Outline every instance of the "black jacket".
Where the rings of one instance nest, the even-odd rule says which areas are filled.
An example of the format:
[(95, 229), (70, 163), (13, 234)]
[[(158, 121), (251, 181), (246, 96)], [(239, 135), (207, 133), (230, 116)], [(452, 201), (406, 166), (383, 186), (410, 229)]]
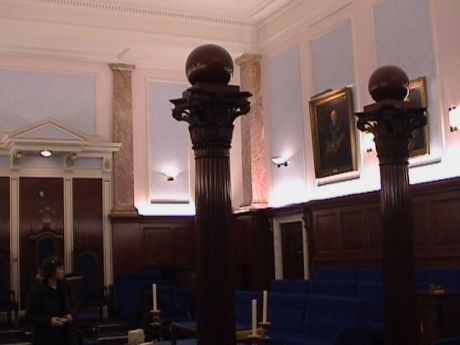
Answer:
[(34, 327), (34, 336), (33, 345), (73, 345), (75, 340), (74, 329), (72, 324), (65, 325), (61, 327), (52, 327), (50, 321), (52, 317), (62, 317), (67, 314), (71, 314), (72, 300), (69, 287), (65, 281), (59, 281), (56, 289), (51, 288), (48, 284), (46, 279), (33, 287), (29, 294), (26, 312), (26, 318)]

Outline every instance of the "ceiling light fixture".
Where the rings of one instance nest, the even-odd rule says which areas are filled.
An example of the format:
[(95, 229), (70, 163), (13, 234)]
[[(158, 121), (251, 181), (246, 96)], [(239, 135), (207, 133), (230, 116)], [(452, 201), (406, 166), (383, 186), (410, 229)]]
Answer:
[(40, 151), (40, 155), (45, 158), (48, 158), (52, 156), (52, 151), (45, 149)]

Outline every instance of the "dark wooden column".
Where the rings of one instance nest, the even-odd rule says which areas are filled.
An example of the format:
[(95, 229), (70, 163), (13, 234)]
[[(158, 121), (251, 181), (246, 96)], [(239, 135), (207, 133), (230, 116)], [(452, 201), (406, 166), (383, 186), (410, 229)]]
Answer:
[(385, 345), (400, 345), (417, 344), (418, 332), (416, 302), (415, 261), (412, 212), (409, 191), (408, 164), (409, 152), (408, 147), (413, 129), (426, 125), (425, 108), (416, 108), (412, 103), (403, 101), (408, 93), (409, 80), (404, 71), (394, 66), (385, 66), (376, 70), (372, 75), (369, 81), (369, 90), (376, 103), (364, 107), (364, 112), (356, 114), (358, 118), (357, 126), (362, 131), (368, 131), (373, 133), (380, 165), (381, 186), (380, 199), (383, 228), (383, 268), (384, 274), (385, 330), (384, 339)]
[(238, 86), (227, 85), (233, 70), (233, 63), (230, 55), (223, 48), (213, 45), (205, 45), (197, 48), (187, 57), (186, 67), (187, 77), (193, 86), (185, 91), (180, 99), (171, 100), (174, 105), (173, 116), (177, 121), (187, 121), (195, 154), (196, 168), (195, 190), (197, 233), (197, 277), (198, 345), (234, 345), (236, 341), (233, 296), (233, 271), (231, 221), (232, 216), (229, 159), (229, 152), (233, 130), (233, 122), (239, 115), (246, 114), (250, 109), (248, 99), (250, 93), (240, 91)]

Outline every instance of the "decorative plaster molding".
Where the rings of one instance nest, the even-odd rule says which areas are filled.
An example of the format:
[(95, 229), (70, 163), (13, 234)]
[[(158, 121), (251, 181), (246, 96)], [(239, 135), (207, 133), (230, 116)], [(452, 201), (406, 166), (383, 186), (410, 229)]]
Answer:
[(252, 28), (256, 28), (256, 25), (247, 20), (206, 15), (201, 15), (169, 10), (150, 8), (125, 4), (121, 4), (107, 3), (96, 0), (29, 0), (55, 5), (63, 5), (87, 8), (132, 14), (145, 15), (168, 17), (172, 18), (223, 24), (240, 26)]

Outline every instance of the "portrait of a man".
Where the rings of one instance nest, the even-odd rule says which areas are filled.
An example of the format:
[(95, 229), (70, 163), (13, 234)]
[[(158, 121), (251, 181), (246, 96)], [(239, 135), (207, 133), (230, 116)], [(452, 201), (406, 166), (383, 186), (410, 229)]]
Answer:
[(356, 170), (355, 147), (355, 135), (351, 91), (350, 87), (339, 90), (325, 93), (313, 98), (310, 102), (310, 115), (312, 128), (313, 146), (315, 165), (315, 176), (319, 178), (350, 171)]
[[(409, 156), (414, 157), (420, 155), (429, 154), (429, 138), (428, 134), (429, 130), (429, 118), (428, 123), (425, 127), (418, 128), (412, 131), (412, 137), (409, 143)], [(426, 81), (424, 76), (419, 78), (415, 79), (410, 82), (410, 87), (408, 96), (405, 100), (413, 103), (417, 107), (427, 107)], [(428, 118), (428, 112), (427, 115)]]

